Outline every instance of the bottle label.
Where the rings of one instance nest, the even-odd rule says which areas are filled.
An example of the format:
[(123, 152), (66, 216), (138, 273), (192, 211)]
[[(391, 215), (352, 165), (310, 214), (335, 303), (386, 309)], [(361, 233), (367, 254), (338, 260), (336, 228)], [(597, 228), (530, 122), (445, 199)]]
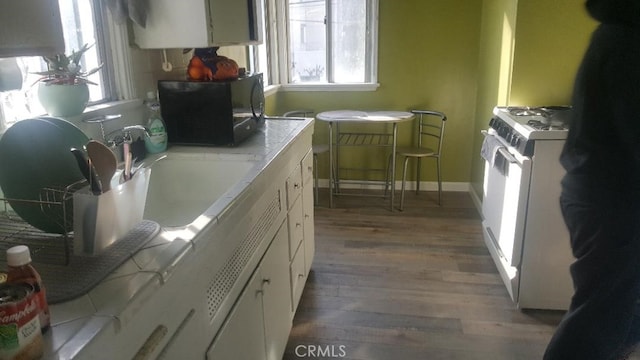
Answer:
[(150, 142), (155, 145), (161, 145), (166, 142), (167, 138), (166, 137), (166, 131), (163, 124), (161, 120), (156, 119), (151, 122), (149, 129), (151, 135), (150, 138)]
[[(42, 356), (43, 352), (43, 343), (42, 334), (40, 330), (39, 311), (39, 302), (37, 298), (37, 294), (33, 293), (33, 287), (27, 284), (2, 284), (0, 292), (14, 296), (19, 294), (18, 298), (14, 297), (12, 301), (0, 303), (0, 358), (5, 359), (12, 358), (38, 358)], [(28, 290), (23, 290), (28, 286)]]

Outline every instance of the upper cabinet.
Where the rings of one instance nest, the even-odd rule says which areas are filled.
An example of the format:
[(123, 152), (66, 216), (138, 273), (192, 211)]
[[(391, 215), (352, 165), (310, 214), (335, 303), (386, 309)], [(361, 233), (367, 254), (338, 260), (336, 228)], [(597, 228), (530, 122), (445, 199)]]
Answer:
[(30, 56), (51, 55), (64, 52), (65, 48), (59, 9), (57, 0), (28, 0), (10, 1), (0, 1), (0, 23), (2, 27), (0, 34), (0, 57)]
[(141, 48), (146, 49), (181, 48), (201, 48), (215, 46), (251, 44), (257, 44), (262, 42), (263, 23), (263, 12), (260, 0), (184, 0), (180, 1), (170, 0), (154, 0), (149, 2), (149, 9), (145, 28), (133, 23), (133, 27), (135, 43)]

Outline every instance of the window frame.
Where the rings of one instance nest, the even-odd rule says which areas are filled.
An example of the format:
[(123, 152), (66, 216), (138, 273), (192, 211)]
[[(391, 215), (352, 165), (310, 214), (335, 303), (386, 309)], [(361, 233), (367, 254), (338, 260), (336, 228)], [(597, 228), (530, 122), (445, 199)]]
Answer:
[[(135, 84), (130, 80), (136, 78), (134, 72), (131, 51), (129, 44), (129, 32), (126, 24), (117, 24), (110, 11), (106, 11), (102, 10), (106, 15), (106, 24), (104, 24), (103, 31), (109, 40), (104, 44), (107, 44), (111, 53), (110, 60), (111, 81), (113, 82), (113, 98), (111, 101), (116, 102), (126, 100), (134, 100), (139, 97), (136, 93)], [(101, 5), (104, 1), (98, 0)]]
[(96, 40), (102, 45), (97, 47), (98, 51), (98, 55), (104, 64), (100, 72), (104, 96), (102, 100), (94, 102), (90, 102), (89, 105), (112, 102), (118, 100), (117, 83), (115, 77), (117, 67), (112, 56), (108, 55), (113, 53), (113, 48), (111, 44), (110, 28), (112, 23), (109, 12), (104, 8), (103, 1), (99, 0), (91, 0), (94, 7), (94, 27), (96, 31)]
[[(270, 76), (272, 83), (269, 85), (265, 84), (265, 91), (271, 91), (275, 88), (281, 91), (375, 91), (380, 85), (378, 81), (378, 56), (379, 0), (370, 0), (367, 23), (369, 27), (367, 31), (369, 35), (367, 45), (372, 60), (366, 64), (369, 81), (360, 83), (337, 83), (333, 82), (317, 83), (291, 83), (289, 77), (290, 58), (288, 9), (289, 1), (266, 0), (265, 23), (267, 34), (265, 41), (267, 48)], [(254, 57), (258, 50), (252, 49)], [(276, 58), (275, 62), (271, 61)]]
[[(122, 107), (127, 108), (138, 102), (135, 91), (135, 84), (129, 80), (134, 78), (131, 57), (131, 51), (128, 44), (129, 38), (126, 24), (117, 24), (111, 13), (105, 6), (104, 2), (100, 0), (90, 0), (93, 8), (92, 20), (94, 24), (96, 41), (100, 44), (95, 48), (98, 52), (98, 57), (104, 64), (100, 72), (103, 99), (90, 102), (81, 117), (85, 118), (101, 114), (108, 109), (116, 107)], [(5, 119), (4, 112), (0, 103), (0, 133), (13, 124), (13, 120)], [(23, 89), (32, 85), (24, 82)], [(38, 116), (43, 114), (32, 114)]]
[(97, 46), (98, 55), (104, 64), (100, 72), (104, 94), (104, 98), (98, 101), (90, 101), (84, 113), (90, 112), (93, 107), (105, 108), (124, 100), (132, 100), (136, 99), (135, 86), (130, 79), (135, 79), (129, 42), (129, 34), (126, 23), (118, 24), (109, 10), (103, 0), (90, 0), (94, 10), (93, 18), (96, 40), (99, 41), (101, 46)]

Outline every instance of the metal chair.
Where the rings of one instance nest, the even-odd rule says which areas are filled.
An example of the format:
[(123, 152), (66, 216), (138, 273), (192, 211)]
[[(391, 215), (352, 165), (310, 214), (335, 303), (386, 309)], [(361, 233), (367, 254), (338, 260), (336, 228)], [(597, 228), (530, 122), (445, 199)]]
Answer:
[(436, 167), (438, 187), (438, 206), (442, 203), (441, 159), (444, 131), (447, 118), (445, 114), (437, 111), (423, 110), (412, 110), (412, 112), (418, 116), (417, 121), (417, 129), (418, 141), (417, 146), (409, 147), (398, 147), (395, 153), (399, 156), (404, 157), (402, 179), (400, 210), (403, 210), (404, 204), (404, 196), (408, 161), (412, 158), (417, 159), (416, 194), (420, 189), (421, 162), (422, 158), (436, 158)]
[[(329, 152), (329, 144), (312, 144), (312, 148), (314, 167), (314, 201), (317, 205), (318, 199), (318, 182), (319, 182), (317, 169), (318, 165), (318, 155)], [(284, 117), (311, 117), (315, 114), (313, 110), (305, 109), (301, 109), (299, 110), (295, 110), (289, 111), (283, 114)]]

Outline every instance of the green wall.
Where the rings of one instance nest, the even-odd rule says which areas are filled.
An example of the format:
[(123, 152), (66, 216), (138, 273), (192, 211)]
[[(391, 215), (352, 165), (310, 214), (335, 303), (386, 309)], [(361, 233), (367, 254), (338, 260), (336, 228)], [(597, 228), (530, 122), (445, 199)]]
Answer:
[[(535, 0), (519, 0), (518, 11), (518, 19), (513, 70), (513, 79), (509, 102), (513, 105), (560, 105), (569, 104), (576, 71), (588, 44), (590, 36), (596, 24), (588, 15), (581, 1)], [(540, 79), (550, 79), (550, 81), (540, 81)]]
[[(448, 182), (469, 182), (480, 195), (484, 164), (479, 155), (482, 139), (479, 130), (486, 129), (494, 105), (547, 105), (568, 104), (574, 75), (595, 24), (587, 15), (583, 8), (583, 1), (533, 0), (380, 0), (379, 19), (379, 39), (378, 90), (369, 92), (280, 92), (269, 97), (267, 105), (268, 114), (280, 114), (291, 109), (310, 108), (317, 112), (335, 109), (388, 109), (407, 110), (417, 108), (425, 108), (443, 111), (449, 116), (443, 154), (443, 181)], [(384, 166), (385, 156), (371, 156), (371, 152), (351, 151), (340, 159), (348, 166), (372, 165)], [(400, 144), (409, 144), (412, 140), (412, 123), (400, 124)], [(327, 135), (326, 124), (317, 122), (314, 142), (326, 142)], [(435, 178), (432, 166), (424, 166), (422, 178), (433, 182)], [(328, 178), (328, 165), (325, 157), (320, 159), (320, 177)]]
[[(445, 112), (449, 118), (442, 161), (444, 181), (469, 182), (473, 144), (469, 140), (474, 132), (473, 125), (475, 106), (480, 19), (482, 0), (405, 0), (399, 1), (381, 0), (379, 11), (379, 51), (378, 78), (380, 86), (376, 91), (364, 92), (281, 92), (269, 100), (275, 102), (276, 114), (298, 108), (310, 108), (317, 112), (335, 109), (383, 109), (406, 110), (417, 108), (427, 108)], [(341, 159), (346, 166), (358, 166), (364, 163), (375, 162), (374, 166), (384, 166), (385, 156), (374, 156), (355, 149)], [(411, 144), (412, 123), (400, 124), (400, 144)], [(327, 143), (327, 125), (317, 121), (314, 141)], [(321, 178), (328, 178), (328, 165), (324, 156), (319, 165)], [(424, 166), (426, 180), (435, 180), (432, 166)]]
[(479, 62), (478, 71), (478, 89), (473, 138), (473, 155), (471, 169), (471, 183), (477, 194), (482, 194), (482, 183), (484, 164), (479, 154), (482, 143), (484, 137), (479, 132), (486, 128), (494, 106), (507, 104), (511, 80), (516, 23), (517, 8), (518, 0), (485, 0), (483, 4)]
[[(570, 104), (570, 100), (574, 76), (595, 25), (584, 10), (583, 1), (531, 0), (484, 0), (483, 12), (478, 92), (478, 105), (476, 110), (474, 154), (470, 181), (475, 192), (481, 196), (484, 163), (478, 154), (482, 143), (481, 129), (485, 129), (491, 116), (491, 109), (496, 105), (522, 105), (533, 106)], [(501, 60), (494, 54), (498, 48), (504, 54), (502, 67), (497, 64)], [(504, 59), (510, 59), (510, 66), (504, 66)], [(512, 44), (510, 40), (506, 33), (511, 33)]]
[(278, 94), (277, 93), (275, 94), (266, 96), (265, 99), (265, 113), (271, 115), (280, 114), (276, 108), (276, 106)]

